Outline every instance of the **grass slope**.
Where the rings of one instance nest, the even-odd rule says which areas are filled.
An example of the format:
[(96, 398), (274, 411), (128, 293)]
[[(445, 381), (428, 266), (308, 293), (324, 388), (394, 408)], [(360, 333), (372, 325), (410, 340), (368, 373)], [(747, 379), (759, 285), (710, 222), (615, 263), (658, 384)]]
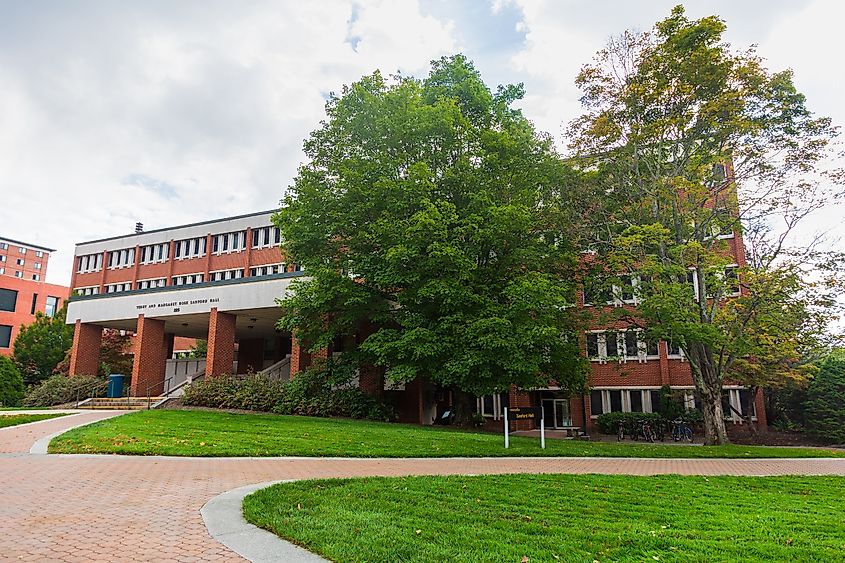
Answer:
[(621, 444), (575, 441), (547, 440), (547, 450), (541, 450), (537, 439), (512, 437), (510, 449), (504, 450), (501, 435), (418, 426), (350, 420), (217, 412), (209, 411), (151, 410), (125, 415), (72, 430), (54, 439), (49, 446), (50, 453), (108, 453), (150, 455), (219, 456), (312, 456), (335, 457), (464, 457), (509, 456), (696, 457), (824, 457), (845, 454), (821, 449), (779, 448), (744, 446), (702, 447), (697, 446), (651, 445), (627, 442)]
[(421, 477), (307, 481), (273, 486), (246, 497), (244, 504), (245, 519), (337, 562), (384, 561), (422, 562), (437, 561), (505, 561), (509, 562), (568, 561), (845, 561), (845, 524), (843, 518), (845, 478), (656, 477), (545, 475), (504, 475), (472, 477)]
[(30, 414), (8, 415), (0, 415), (0, 428), (8, 427), (23, 424), (65, 416), (68, 413), (50, 413), (48, 414)]

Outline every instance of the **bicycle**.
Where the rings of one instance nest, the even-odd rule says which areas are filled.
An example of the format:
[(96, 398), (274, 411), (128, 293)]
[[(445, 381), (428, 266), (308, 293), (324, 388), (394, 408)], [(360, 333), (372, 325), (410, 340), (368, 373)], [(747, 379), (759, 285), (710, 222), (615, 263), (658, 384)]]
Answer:
[(649, 442), (654, 443), (656, 438), (655, 433), (649, 421), (643, 421), (641, 425), (641, 433), (644, 440)]
[(673, 421), (672, 436), (675, 442), (685, 441), (691, 443), (693, 439), (693, 430), (681, 419)]
[(621, 441), (620, 442), (624, 440), (625, 434), (624, 424), (621, 420), (618, 424), (618, 425), (617, 441)]

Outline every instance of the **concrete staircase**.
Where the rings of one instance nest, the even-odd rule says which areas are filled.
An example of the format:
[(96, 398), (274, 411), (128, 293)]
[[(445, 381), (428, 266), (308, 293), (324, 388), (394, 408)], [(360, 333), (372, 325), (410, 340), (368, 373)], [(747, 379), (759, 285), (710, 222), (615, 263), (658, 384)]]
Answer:
[(155, 408), (161, 403), (168, 399), (168, 397), (158, 396), (152, 397), (132, 397), (110, 398), (90, 398), (80, 402), (78, 408), (82, 409), (99, 410), (140, 410), (150, 408)]

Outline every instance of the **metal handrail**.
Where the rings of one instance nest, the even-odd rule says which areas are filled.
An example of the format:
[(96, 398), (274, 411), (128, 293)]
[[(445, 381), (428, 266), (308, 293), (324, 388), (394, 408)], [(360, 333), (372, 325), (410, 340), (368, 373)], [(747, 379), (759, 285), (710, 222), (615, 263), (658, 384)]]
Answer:
[[(165, 395), (169, 392), (170, 382), (172, 380), (172, 376), (162, 381), (163, 382), (148, 385), (146, 389), (146, 394), (148, 402), (147, 409), (150, 410), (151, 408), (151, 399), (150, 390), (155, 387), (162, 385), (163, 389), (163, 395)], [(164, 391), (165, 385), (166, 383), (166, 391)]]
[[(76, 393), (76, 401), (75, 408), (78, 409), (80, 402), (80, 394), (83, 389), (91, 390), (98, 385), (102, 383), (98, 381), (95, 381), (88, 385), (83, 387), (77, 388)], [(92, 396), (87, 398), (93, 398)]]

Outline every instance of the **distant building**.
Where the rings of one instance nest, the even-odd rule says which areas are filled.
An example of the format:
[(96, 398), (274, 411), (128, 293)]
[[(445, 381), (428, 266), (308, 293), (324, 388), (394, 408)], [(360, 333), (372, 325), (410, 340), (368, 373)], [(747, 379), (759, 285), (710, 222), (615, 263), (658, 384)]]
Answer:
[(0, 355), (11, 355), (14, 341), (21, 326), (33, 322), (38, 311), (51, 317), (63, 304), (69, 295), (69, 287), (45, 283), (48, 260), (52, 249), (3, 237), (0, 237)]

